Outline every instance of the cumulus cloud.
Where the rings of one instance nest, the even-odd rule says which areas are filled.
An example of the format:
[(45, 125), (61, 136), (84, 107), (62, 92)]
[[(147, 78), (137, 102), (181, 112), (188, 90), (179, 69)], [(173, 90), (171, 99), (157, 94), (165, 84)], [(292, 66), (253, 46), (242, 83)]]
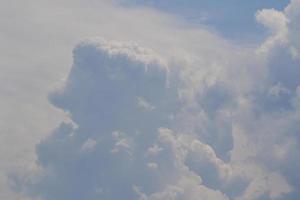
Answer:
[[(231, 44), (208, 30), (181, 29), (169, 36), (152, 35), (145, 40), (145, 36), (138, 38), (135, 42), (110, 40), (99, 38), (83, 41), (74, 48), (72, 68), (63, 87), (48, 96), (51, 103), (69, 115), (71, 123), (64, 122), (39, 144), (36, 150), (40, 172), (31, 179), (21, 180), (16, 179), (20, 191), (33, 198), (47, 200), (116, 199), (135, 200), (149, 200), (250, 199), (298, 199), (300, 178), (297, 174), (300, 167), (300, 161), (297, 155), (300, 148), (298, 135), (300, 114), (298, 69), (299, 63), (297, 56), (299, 37), (295, 36), (298, 32), (299, 10), (299, 1), (295, 0), (283, 12), (272, 9), (259, 11), (256, 16), (257, 20), (271, 30), (270, 36), (259, 47), (250, 49)], [(168, 31), (162, 29), (162, 35)]]
[[(82, 42), (74, 49), (74, 64), (64, 87), (49, 97), (52, 103), (69, 113), (74, 124), (62, 123), (60, 127), (37, 147), (38, 162), (42, 169), (44, 175), (31, 182), (26, 190), (34, 196), (44, 199), (80, 199), (84, 198), (95, 199), (99, 198), (114, 199), (138, 199), (142, 198), (151, 199), (205, 199), (210, 198), (227, 199), (226, 195), (217, 189), (204, 185), (201, 177), (202, 169), (207, 170), (214, 168), (210, 173), (216, 173), (216, 179), (226, 179), (230, 169), (215, 153), (209, 145), (204, 144), (195, 136), (178, 132), (170, 129), (175, 126), (183, 101), (178, 96), (177, 80), (180, 80), (177, 74), (173, 74), (166, 61), (153, 50), (141, 47), (134, 43), (108, 41), (101, 39)], [(147, 109), (151, 104), (156, 109)]]
[(273, 36), (268, 39), (262, 46), (259, 50), (263, 52), (269, 52), (276, 45), (283, 45), (287, 43), (288, 41), (287, 37), (288, 35), (288, 20), (284, 13), (281, 12), (274, 9), (265, 9), (260, 11), (259, 11), (256, 16), (257, 21), (261, 23), (265, 26), (271, 30)]
[(290, 4), (283, 11), (279, 11), (274, 9), (264, 9), (257, 12), (256, 17), (257, 21), (270, 29), (273, 35), (267, 39), (259, 49), (259, 51), (264, 52), (269, 52), (278, 45), (281, 46), (285, 46), (291, 55), (295, 59), (299, 59), (300, 56), (299, 51), (299, 40), (296, 35), (299, 34), (299, 23), (297, 23), (299, 19), (299, 0), (292, 0)]

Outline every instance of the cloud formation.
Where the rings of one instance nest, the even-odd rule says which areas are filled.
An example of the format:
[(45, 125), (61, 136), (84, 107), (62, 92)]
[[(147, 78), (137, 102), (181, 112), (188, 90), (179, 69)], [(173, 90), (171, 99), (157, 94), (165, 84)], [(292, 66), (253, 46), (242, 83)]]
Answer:
[[(98, 199), (119, 200), (160, 200), (239, 199), (243, 200), (266, 199), (296, 199), (300, 197), (299, 190), (300, 178), (297, 173), (300, 168), (300, 161), (297, 155), (300, 149), (299, 140), (300, 99), (299, 78), (299, 26), (300, 0), (293, 0), (283, 12), (272, 9), (259, 11), (256, 16), (256, 20), (271, 30), (270, 36), (257, 48), (248, 49), (230, 44), (209, 31), (203, 30), (187, 30), (183, 33), (179, 32), (164, 42), (157, 41), (150, 45), (146, 42), (113, 41), (99, 38), (87, 40), (76, 46), (73, 52), (73, 65), (64, 87), (49, 96), (50, 101), (57, 107), (68, 113), (72, 123), (63, 123), (37, 146), (38, 164), (41, 171), (29, 180), (15, 180), (20, 186), (20, 191), (34, 198), (64, 200)], [(185, 34), (189, 34), (189, 38), (173, 42)], [(196, 44), (192, 44), (196, 36), (204, 36)]]
[[(45, 176), (39, 177), (28, 190), (39, 197), (46, 199), (80, 199), (84, 198), (95, 199), (99, 198), (114, 199), (137, 199), (141, 198), (154, 199), (177, 198), (189, 199), (199, 197), (200, 193), (205, 198), (227, 199), (220, 191), (211, 189), (202, 184), (202, 179), (198, 174), (190, 170), (186, 162), (188, 157), (194, 162), (196, 156), (202, 155), (196, 163), (192, 163), (195, 167), (216, 168), (217, 177), (225, 177), (228, 169), (223, 162), (215, 154), (211, 147), (202, 143), (192, 135), (173, 132), (170, 128), (175, 124), (183, 102), (178, 97), (175, 79), (177, 75), (172, 73), (165, 60), (158, 55), (152, 50), (144, 48), (132, 43), (113, 42), (101, 40), (83, 42), (74, 49), (74, 64), (64, 88), (56, 93), (50, 96), (51, 101), (57, 106), (68, 112), (75, 125), (62, 123), (53, 134), (38, 146), (37, 151), (40, 165), (44, 172)], [(144, 109), (150, 107), (156, 109)]]

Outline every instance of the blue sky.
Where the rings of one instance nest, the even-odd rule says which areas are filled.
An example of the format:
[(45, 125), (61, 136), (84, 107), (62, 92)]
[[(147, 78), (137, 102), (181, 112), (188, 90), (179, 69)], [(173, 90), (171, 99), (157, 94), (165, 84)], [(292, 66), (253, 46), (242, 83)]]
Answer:
[(16, 200), (184, 200), (292, 200), (300, 198), (299, 156), (300, 146), (300, 37), (300, 0), (280, 1), (177, 1), (90, 0), (46, 0), (10, 1), (0, 0), (0, 40), (1, 44), (0, 51), (0, 199)]
[(183, 1), (179, 0), (169, 1), (152, 0), (148, 1), (142, 0), (129, 0), (124, 3), (128, 5), (153, 7), (172, 14), (181, 16), (192, 23), (201, 25), (205, 24), (214, 28), (225, 37), (231, 40), (253, 40), (250, 42), (254, 42), (258, 40), (262, 40), (262, 37), (266, 35), (264, 28), (256, 23), (254, 15), (258, 10), (266, 8), (273, 8), (278, 10), (282, 10), (287, 6), (289, 2), (284, 0), (278, 0), (258, 1), (260, 0), (246, 1), (232, 0), (228, 1), (192, 0)]

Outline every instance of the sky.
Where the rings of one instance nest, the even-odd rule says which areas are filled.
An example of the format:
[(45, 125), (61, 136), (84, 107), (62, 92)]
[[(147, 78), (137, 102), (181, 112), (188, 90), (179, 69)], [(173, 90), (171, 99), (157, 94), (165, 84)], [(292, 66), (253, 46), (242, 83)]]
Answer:
[(256, 23), (254, 16), (255, 12), (261, 9), (270, 8), (281, 10), (285, 8), (289, 2), (284, 0), (275, 0), (261, 1), (257, 0), (249, 1), (231, 0), (227, 1), (205, 0), (188, 0), (184, 1), (176, 0), (171, 1), (151, 0), (124, 0), (122, 4), (129, 6), (148, 6), (173, 14), (178, 15), (191, 23), (209, 26), (217, 31), (221, 35), (227, 39), (236, 40), (240, 42), (255, 42), (261, 41), (263, 37), (259, 37), (261, 33), (262, 36), (266, 36), (263, 28)]
[(284, 200), (295, 200), (300, 198), (300, 159), (298, 155), (300, 148), (300, 22), (300, 0), (241, 1), (191, 0), (32, 0), (25, 1), (9, 0), (0, 0), (0, 94), (0, 199), (15, 200), (120, 200)]

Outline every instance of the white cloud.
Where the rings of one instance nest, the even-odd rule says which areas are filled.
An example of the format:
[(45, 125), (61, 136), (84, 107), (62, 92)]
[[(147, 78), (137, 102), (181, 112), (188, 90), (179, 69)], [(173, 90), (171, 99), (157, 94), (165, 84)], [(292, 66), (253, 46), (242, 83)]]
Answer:
[(156, 155), (161, 151), (163, 150), (161, 147), (156, 144), (152, 145), (154, 146), (149, 147), (147, 151), (147, 155), (151, 156), (155, 156)]
[(266, 42), (260, 47), (259, 51), (263, 53), (268, 53), (272, 48), (276, 48), (276, 45), (286, 45), (288, 42), (288, 24), (289, 20), (288, 19), (283, 12), (278, 11), (274, 9), (266, 9), (259, 11), (256, 15), (256, 17), (257, 21), (261, 23), (272, 31), (272, 36), (266, 40)]
[[(227, 171), (225, 165), (216, 155), (213, 149), (190, 136), (180, 133), (176, 134), (170, 129), (161, 127), (172, 127), (175, 119), (169, 118), (170, 113), (177, 112), (180, 101), (176, 95), (177, 90), (169, 80), (176, 78), (174, 74), (170, 77), (169, 70), (163, 62), (159, 62), (155, 51), (139, 47), (134, 44), (126, 42), (111, 42), (100, 39), (81, 43), (74, 49), (74, 64), (64, 88), (50, 96), (51, 101), (57, 106), (69, 113), (76, 127), (70, 124), (63, 124), (51, 135), (38, 146), (37, 151), (40, 165), (46, 172), (51, 171), (51, 177), (43, 176), (28, 189), (36, 195), (45, 199), (49, 198), (62, 199), (88, 197), (92, 199), (101, 197), (112, 199), (125, 198), (130, 199), (138, 197), (130, 186), (136, 185), (142, 189), (148, 199), (179, 198), (194, 199), (203, 193), (203, 199), (208, 198), (227, 199), (221, 192), (210, 188), (202, 184), (201, 176), (195, 171), (190, 170), (187, 158), (197, 159), (197, 155), (202, 155), (200, 165), (205, 164), (205, 168), (215, 167), (221, 179), (225, 178)], [(145, 112), (136, 106), (136, 96), (143, 96), (157, 108), (149, 112)], [(77, 178), (71, 182), (70, 178), (79, 173), (82, 184), (77, 184)], [(71, 191), (55, 182), (60, 179), (64, 181), (60, 183), (75, 188)], [(94, 149), (81, 155), (83, 147)], [(104, 188), (100, 194), (90, 188)], [(95, 137), (102, 142), (96, 148)], [(146, 52), (155, 52), (151, 55), (147, 54), (148, 59), (144, 60)], [(48, 192), (48, 186), (54, 189)], [(88, 185), (85, 181), (91, 181)], [(177, 188), (182, 191), (178, 193)], [(61, 194), (57, 189), (62, 190)], [(156, 137), (157, 129), (159, 133)], [(118, 183), (120, 179), (124, 180)]]
[(153, 162), (149, 162), (147, 165), (147, 167), (151, 170), (157, 170), (158, 168), (158, 164)]
[(147, 111), (151, 111), (156, 108), (148, 102), (142, 97), (137, 97), (137, 103), (138, 107), (139, 107), (144, 110)]
[[(216, 72), (225, 85), (215, 90), (217, 80), (209, 81), (210, 85), (192, 93), (193, 101), (188, 101), (182, 96), (177, 96), (176, 91), (185, 90), (186, 84), (185, 76), (179, 76), (194, 65), (178, 66), (155, 61), (161, 60), (154, 50), (146, 49), (127, 42), (112, 42), (101, 39), (81, 43), (74, 49), (74, 64), (64, 88), (51, 96), (51, 101), (57, 106), (69, 113), (77, 128), (67, 125), (63, 125), (51, 136), (38, 146), (39, 163), (46, 171), (50, 170), (66, 184), (77, 188), (73, 193), (56, 184), (56, 180), (46, 176), (31, 187), (35, 194), (44, 198), (68, 199), (74, 195), (80, 197), (77, 191), (90, 198), (100, 198), (119, 199), (121, 194), (123, 198), (160, 199), (180, 199), (213, 198), (218, 199), (239, 198), (238, 193), (231, 192), (231, 183), (243, 178), (246, 184), (241, 198), (256, 199), (268, 194), (273, 199), (291, 191), (290, 187), (284, 178), (276, 179), (275, 186), (280, 185), (283, 189), (274, 191), (272, 184), (268, 184), (265, 180), (269, 172), (260, 167), (262, 163), (259, 159), (258, 150), (252, 154), (242, 154), (238, 148), (244, 148), (249, 152), (248, 146), (233, 146), (232, 157), (227, 164), (222, 158), (226, 152), (215, 152), (219, 148), (227, 147), (227, 154), (232, 149), (225, 146), (232, 136), (230, 125), (225, 136), (221, 128), (226, 127), (228, 123), (239, 124), (246, 132), (246, 143), (253, 143), (252, 138), (249, 134), (244, 120), (237, 121), (234, 115), (228, 115), (227, 110), (238, 114), (239, 110), (252, 113), (252, 107), (233, 107), (236, 96), (231, 95), (244, 95), (235, 91), (225, 92), (234, 80), (227, 79), (227, 73), (220, 74)], [(85, 145), (86, 141), (96, 136), (101, 140), (101, 144), (87, 157), (75, 153)], [(145, 113), (136, 106), (136, 96), (142, 96), (150, 100), (156, 109)], [(83, 173), (83, 182), (93, 179), (87, 188), (73, 183), (76, 179), (69, 182), (74, 175), (84, 171), (86, 167), (85, 162), (89, 166), (88, 173)], [(219, 93), (224, 100), (210, 105), (197, 102), (197, 98), (211, 98), (218, 97)], [(248, 161), (252, 157), (258, 160), (252, 164), (256, 172), (249, 172), (246, 166)], [(47, 188), (52, 187), (59, 188), (64, 191), (60, 193), (34, 188), (42, 186)], [(88, 188), (102, 188), (107, 192), (96, 193)], [(234, 64), (225, 63), (222, 67), (233, 68)], [(238, 144), (242, 142), (239, 138), (233, 137), (233, 142)], [(144, 52), (154, 52), (145, 60)], [(200, 125), (193, 124), (189, 125), (191, 119), (195, 119)], [(63, 166), (67, 166), (71, 161), (67, 175)], [(132, 189), (131, 185), (136, 185), (140, 192)], [(199, 118), (197, 113), (202, 111), (203, 118)], [(170, 113), (175, 113), (175, 118), (169, 118)], [(198, 81), (206, 81), (208, 77), (204, 77)], [(191, 106), (197, 112), (188, 111)], [(209, 104), (214, 99), (208, 99)], [(121, 183), (114, 181), (122, 179)], [(158, 136), (154, 133), (158, 130)], [(178, 74), (173, 72), (179, 70)], [(262, 128), (258, 125), (258, 130)], [(212, 76), (216, 74), (207, 74)]]
[[(290, 68), (295, 75), (299, 74), (297, 57), (299, 46), (298, 28), (299, 10), (299, 1), (295, 0), (283, 11), (277, 11), (273, 9), (258, 11), (256, 19), (270, 29), (272, 33), (260, 47), (251, 49), (231, 44), (215, 34), (205, 29), (198, 29), (177, 21), (170, 16), (149, 9), (124, 9), (107, 2), (98, 2), (84, 8), (80, 2), (71, 3), (67, 0), (61, 3), (42, 1), (30, 6), (13, 4), (23, 14), (30, 13), (28, 30), (37, 24), (45, 29), (45, 34), (37, 36), (44, 43), (49, 35), (54, 34), (53, 42), (65, 41), (64, 51), (82, 36), (97, 35), (112, 39), (89, 39), (76, 46), (73, 52), (73, 65), (63, 87), (50, 95), (51, 102), (70, 116), (70, 123), (63, 123), (37, 145), (37, 166), (41, 169), (34, 179), (15, 180), (20, 194), (34, 198), (63, 200), (90, 199), (139, 199), (146, 200), (179, 199), (183, 200), (214, 199), (265, 199), (296, 198), (300, 193), (293, 189), (300, 183), (297, 173), (300, 162), (297, 155), (300, 148), (297, 132), (299, 128), (299, 80), (288, 73)], [(54, 65), (57, 74), (39, 82), (46, 85), (61, 73), (58, 65)], [(53, 13), (47, 12), (48, 6), (56, 15), (62, 15), (61, 21), (51, 17)], [(46, 54), (59, 56), (62, 51), (56, 48)], [(292, 49), (291, 55), (280, 54), (287, 49)], [(278, 58), (284, 61), (288, 68), (284, 69)], [(44, 25), (56, 22), (50, 29)], [(67, 61), (62, 59), (61, 64), (67, 66)], [(42, 120), (41, 127), (48, 121)], [(13, 59), (9, 59), (4, 62), (11, 63)], [(52, 58), (47, 63), (55, 63)], [(15, 110), (13, 116), (20, 112)]]
[(300, 56), (299, 51), (299, 43), (300, 43), (298, 35), (299, 33), (299, 27), (298, 22), (300, 14), (299, 13), (299, 9), (300, 5), (299, 0), (292, 0), (288, 6), (282, 11), (278, 11), (274, 9), (264, 9), (257, 12), (256, 17), (257, 21), (261, 23), (272, 31), (272, 36), (267, 39), (262, 45), (259, 49), (260, 52), (272, 52), (272, 48), (276, 48), (277, 45), (287, 47), (287, 48), (291, 55), (295, 59), (299, 59)]
[(98, 142), (96, 140), (92, 139), (88, 138), (90, 139), (86, 139), (88, 140), (82, 145), (81, 150), (83, 151), (87, 151), (91, 150), (96, 146)]

